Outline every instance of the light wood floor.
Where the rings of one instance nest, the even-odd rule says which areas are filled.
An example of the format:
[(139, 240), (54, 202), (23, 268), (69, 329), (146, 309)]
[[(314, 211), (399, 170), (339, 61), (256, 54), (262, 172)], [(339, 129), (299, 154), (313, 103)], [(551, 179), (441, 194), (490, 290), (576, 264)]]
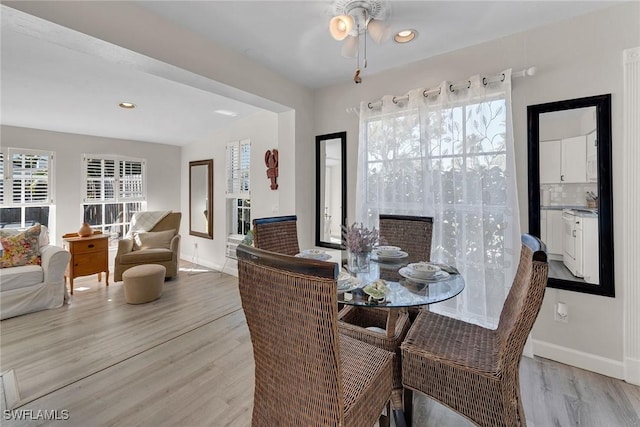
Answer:
[[(61, 419), (67, 410), (69, 419), (50, 422), (8, 420), (2, 413), (1, 426), (65, 425), (69, 426), (250, 426), (253, 389), (253, 361), (249, 334), (241, 308), (236, 278), (215, 272), (195, 272), (181, 271), (177, 279), (166, 282), (163, 296), (154, 302), (141, 305), (129, 305), (124, 302), (122, 282), (112, 283), (108, 288), (97, 282), (97, 276), (77, 279), (74, 283), (76, 290), (70, 304), (59, 309), (40, 312), (5, 320), (0, 323), (0, 372), (15, 369), (22, 401), (14, 410), (31, 410), (34, 417), (38, 410), (57, 411)], [(521, 386), (529, 426), (640, 426), (640, 388), (602, 376), (540, 358), (524, 358), (521, 364)], [(415, 410), (415, 426), (471, 426), (469, 422), (446, 408), (416, 393)]]

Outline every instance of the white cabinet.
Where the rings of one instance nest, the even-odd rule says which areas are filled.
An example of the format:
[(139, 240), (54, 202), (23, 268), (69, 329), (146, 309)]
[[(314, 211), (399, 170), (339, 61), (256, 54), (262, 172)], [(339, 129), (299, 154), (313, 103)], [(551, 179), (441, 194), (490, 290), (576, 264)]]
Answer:
[(548, 256), (557, 259), (562, 259), (563, 249), (563, 233), (562, 210), (549, 210), (543, 209), (541, 212), (541, 240), (546, 244)]
[(540, 141), (539, 153), (540, 159), (540, 183), (542, 184), (559, 183), (561, 174), (561, 140), (551, 140), (549, 141)]
[(561, 145), (562, 149), (561, 158), (562, 165), (561, 172), (561, 182), (566, 183), (582, 183), (586, 182), (586, 136), (578, 136), (570, 138), (563, 139)]
[(596, 216), (582, 218), (583, 234), (582, 242), (583, 258), (583, 272), (584, 280), (588, 283), (595, 284), (599, 284), (599, 248), (598, 225), (598, 217)]
[(597, 139), (596, 132), (595, 130), (590, 133), (586, 135), (586, 168), (587, 180), (590, 182), (597, 182)]
[(540, 184), (561, 183), (582, 183), (587, 182), (587, 165), (586, 136), (579, 136), (560, 140), (540, 141)]

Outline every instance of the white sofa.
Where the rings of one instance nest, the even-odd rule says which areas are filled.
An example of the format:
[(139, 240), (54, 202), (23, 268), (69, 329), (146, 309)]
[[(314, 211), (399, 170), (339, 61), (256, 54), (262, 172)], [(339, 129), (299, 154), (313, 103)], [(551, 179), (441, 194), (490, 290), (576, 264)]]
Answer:
[[(49, 244), (47, 231), (44, 226), (39, 238), (41, 265), (29, 265), (5, 268), (0, 268), (0, 320), (37, 311), (61, 307), (68, 299), (67, 289), (64, 280), (65, 269), (70, 259), (70, 253), (62, 248)], [(22, 230), (8, 230), (4, 229), (3, 234), (18, 233)]]

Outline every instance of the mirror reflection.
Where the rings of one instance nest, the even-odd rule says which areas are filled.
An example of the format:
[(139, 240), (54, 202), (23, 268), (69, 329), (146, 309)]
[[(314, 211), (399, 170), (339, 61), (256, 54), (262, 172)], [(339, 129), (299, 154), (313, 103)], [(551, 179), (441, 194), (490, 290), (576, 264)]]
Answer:
[(611, 158), (611, 95), (608, 94), (528, 106), (529, 181), (529, 232), (540, 237), (546, 245), (549, 258), (549, 275), (548, 286), (563, 289), (614, 297), (612, 183)]
[(595, 284), (599, 283), (598, 253), (597, 158), (596, 107), (588, 107), (540, 114), (539, 128), (540, 132), (540, 222), (541, 239), (546, 242), (550, 263), (549, 277)]
[(189, 199), (190, 213), (189, 211), (190, 234), (211, 239), (213, 238), (212, 209), (213, 160), (192, 161), (189, 164), (189, 187)]
[(339, 249), (341, 245), (341, 225), (345, 225), (346, 213), (346, 131), (332, 134), (316, 136), (316, 246), (329, 247)]

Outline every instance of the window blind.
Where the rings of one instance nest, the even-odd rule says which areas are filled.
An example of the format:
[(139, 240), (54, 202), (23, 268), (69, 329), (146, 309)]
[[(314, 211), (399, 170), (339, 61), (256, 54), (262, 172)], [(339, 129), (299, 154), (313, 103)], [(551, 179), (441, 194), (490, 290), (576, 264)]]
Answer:
[(52, 203), (50, 175), (50, 166), (53, 156), (51, 153), (40, 153), (14, 150), (10, 150), (9, 155), (11, 166), (10, 174), (11, 178), (11, 201), (13, 205), (44, 204)]
[(144, 201), (146, 197), (145, 176), (145, 160), (129, 159), (120, 159), (98, 156), (85, 156), (84, 161), (85, 194), (83, 198), (84, 202), (134, 201)]
[(244, 140), (231, 142), (226, 145), (226, 194), (227, 198), (247, 198), (250, 194), (250, 140), (246, 139)]

